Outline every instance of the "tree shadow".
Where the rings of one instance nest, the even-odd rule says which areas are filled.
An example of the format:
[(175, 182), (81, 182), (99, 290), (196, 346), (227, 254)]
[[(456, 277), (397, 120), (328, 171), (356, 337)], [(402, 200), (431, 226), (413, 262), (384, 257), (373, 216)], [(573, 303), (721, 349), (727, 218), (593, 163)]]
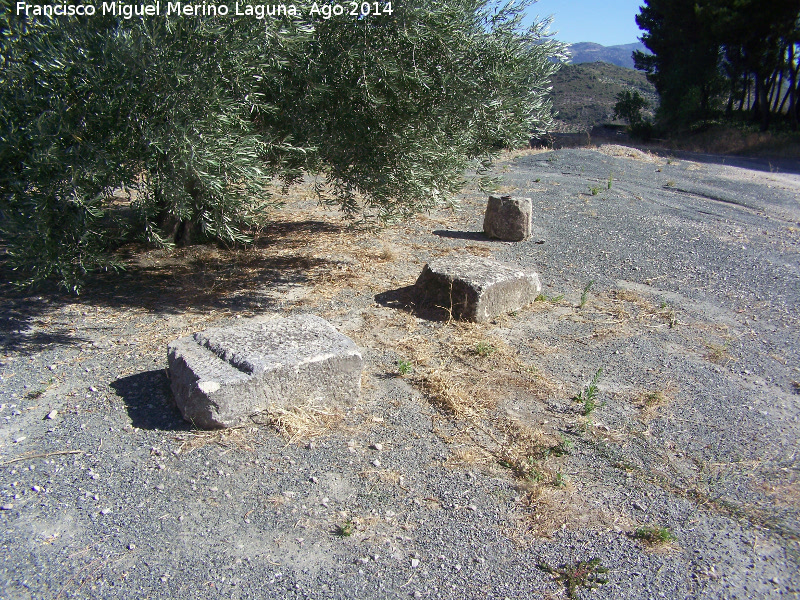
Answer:
[(110, 385), (125, 404), (133, 426), (141, 429), (171, 431), (182, 431), (191, 429), (191, 425), (185, 421), (174, 402), (167, 377), (163, 369), (158, 369), (135, 374), (115, 380)]
[[(71, 334), (69, 327), (62, 326), (46, 330), (47, 323), (38, 320), (38, 316), (52, 304), (51, 299), (44, 296), (25, 297), (17, 292), (17, 294), (7, 294), (0, 306), (0, 351), (7, 353), (12, 352), (27, 355), (57, 346), (77, 345), (89, 341)], [(5, 290), (0, 289), (0, 293)]]

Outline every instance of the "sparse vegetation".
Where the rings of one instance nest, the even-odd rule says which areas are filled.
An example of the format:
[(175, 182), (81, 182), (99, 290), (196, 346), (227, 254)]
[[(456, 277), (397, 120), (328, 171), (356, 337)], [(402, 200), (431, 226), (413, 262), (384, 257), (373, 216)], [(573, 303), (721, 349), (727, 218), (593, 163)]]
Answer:
[(497, 348), (490, 344), (484, 341), (481, 341), (475, 346), (474, 353), (475, 354), (482, 357), (487, 357), (496, 352)]
[(410, 374), (413, 370), (413, 366), (411, 362), (404, 359), (400, 359), (397, 363), (397, 370), (399, 375), (404, 376)]
[(579, 307), (582, 308), (584, 307), (587, 301), (588, 295), (589, 292), (595, 282), (594, 280), (590, 280), (583, 290), (580, 301)]
[(582, 389), (580, 393), (573, 398), (573, 400), (582, 404), (583, 406), (583, 415), (586, 416), (590, 415), (598, 406), (603, 406), (597, 404), (598, 386), (599, 381), (602, 375), (602, 368), (599, 368), (589, 384)]
[(609, 582), (604, 575), (609, 572), (609, 568), (602, 566), (600, 558), (594, 558), (588, 561), (578, 561), (573, 564), (565, 564), (555, 568), (551, 567), (547, 563), (540, 559), (537, 565), (540, 569), (554, 576), (555, 578), (566, 586), (567, 594), (569, 598), (575, 598), (578, 591), (581, 587), (592, 589)]
[(563, 434), (559, 434), (561, 440), (559, 443), (544, 450), (543, 456), (561, 456), (569, 454), (571, 449), (574, 445), (573, 442), (566, 438)]
[(645, 542), (651, 545), (663, 545), (675, 541), (676, 537), (672, 534), (668, 528), (655, 526), (645, 526), (636, 529), (633, 534), (634, 538)]
[(717, 364), (726, 365), (732, 361), (732, 357), (729, 352), (729, 341), (725, 341), (723, 344), (707, 342), (705, 344), (708, 351), (705, 355), (706, 359)]
[(355, 526), (351, 520), (347, 520), (342, 524), (336, 526), (334, 531), (334, 535), (338, 537), (343, 538), (349, 537), (353, 534)]
[(652, 409), (667, 403), (666, 395), (661, 391), (653, 391), (642, 394), (641, 399), (641, 404), (644, 409)]
[(565, 296), (562, 294), (552, 297), (550, 297), (544, 294), (540, 294), (535, 298), (535, 302), (547, 302), (555, 304), (559, 303)]
[[(610, 122), (613, 118), (614, 108), (619, 93), (625, 90), (635, 90), (645, 98), (652, 108), (658, 105), (658, 97), (653, 86), (641, 72), (604, 62), (565, 65), (552, 77), (554, 110), (558, 111), (557, 117), (563, 131), (587, 131), (597, 124)], [(645, 109), (644, 116), (650, 119), (653, 115), (652, 109)]]

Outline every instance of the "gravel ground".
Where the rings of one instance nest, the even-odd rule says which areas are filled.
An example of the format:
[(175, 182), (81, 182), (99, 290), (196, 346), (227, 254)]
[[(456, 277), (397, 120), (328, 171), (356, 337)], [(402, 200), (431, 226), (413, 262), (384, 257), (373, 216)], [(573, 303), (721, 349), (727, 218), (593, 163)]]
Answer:
[[(130, 250), (130, 269), (119, 277), (98, 278), (83, 296), (20, 295), (5, 287), (0, 314), (0, 545), (0, 595), (4, 598), (563, 598), (571, 591), (575, 598), (800, 598), (800, 482), (797, 457), (800, 404), (800, 176), (794, 163), (747, 162), (744, 169), (707, 156), (670, 158), (610, 147), (517, 155), (498, 165), (502, 192), (534, 198), (534, 237), (518, 244), (489, 241), (480, 234), (485, 195), (466, 192), (460, 205), (375, 234), (343, 228), (334, 215), (297, 196), (248, 252), (203, 247), (169, 252)], [(182, 335), (251, 315), (318, 313), (356, 341), (366, 359), (362, 398), (352, 407), (263, 416), (248, 427), (223, 432), (192, 432), (173, 404), (166, 372), (166, 343)], [(446, 254), (489, 256), (538, 270), (545, 296), (525, 309), (481, 326), (451, 323), (409, 308), (409, 289), (426, 260)], [(646, 526), (664, 532), (665, 542), (642, 540)], [(586, 404), (589, 383), (597, 372), (597, 396)]]

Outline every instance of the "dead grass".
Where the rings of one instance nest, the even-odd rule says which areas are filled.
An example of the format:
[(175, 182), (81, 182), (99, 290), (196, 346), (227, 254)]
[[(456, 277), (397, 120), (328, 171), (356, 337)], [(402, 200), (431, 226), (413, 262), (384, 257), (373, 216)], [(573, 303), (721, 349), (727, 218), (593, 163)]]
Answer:
[(181, 444), (176, 451), (176, 454), (187, 454), (206, 446), (214, 444), (230, 450), (245, 451), (253, 451), (260, 431), (259, 427), (247, 426), (205, 431), (199, 430), (178, 434), (174, 439)]
[(645, 151), (630, 147), (612, 144), (603, 144), (596, 150), (609, 156), (622, 157), (655, 164), (665, 164), (664, 159)]
[(797, 156), (800, 145), (796, 134), (757, 131), (722, 125), (709, 128), (703, 132), (685, 135), (668, 141), (668, 145), (673, 149), (686, 151), (717, 154), (737, 154), (775, 156), (793, 158)]
[(552, 148), (542, 147), (538, 147), (534, 148), (523, 148), (512, 150), (503, 150), (497, 160), (498, 163), (506, 162), (514, 159), (520, 157), (535, 155), (552, 151)]
[(677, 388), (673, 382), (668, 382), (661, 387), (657, 389), (642, 390), (637, 393), (634, 399), (633, 403), (640, 411), (640, 415), (645, 420), (650, 420), (655, 416), (659, 409), (672, 403), (677, 392)]
[(729, 352), (729, 339), (722, 343), (723, 344), (712, 342), (703, 342), (707, 350), (704, 356), (708, 361), (724, 366), (726, 366), (731, 363), (734, 359)]
[(308, 405), (292, 407), (287, 409), (279, 408), (270, 409), (267, 415), (268, 423), (276, 429), (288, 440), (287, 445), (301, 443), (313, 438), (319, 437), (329, 432), (343, 420), (343, 414), (337, 409), (315, 407)]

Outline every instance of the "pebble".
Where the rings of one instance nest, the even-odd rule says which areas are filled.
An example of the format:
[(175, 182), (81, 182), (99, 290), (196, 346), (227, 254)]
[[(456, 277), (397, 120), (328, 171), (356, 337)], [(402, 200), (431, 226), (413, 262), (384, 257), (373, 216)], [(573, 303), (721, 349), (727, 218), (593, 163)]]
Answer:
[(412, 568), (416, 568), (418, 567), (420, 563), (419, 559), (417, 559), (415, 558), (411, 560), (411, 566)]
[(0, 505), (0, 510), (12, 510), (14, 507), (14, 505), (9, 503), (8, 504), (4, 504)]
[(372, 444), (371, 448), (378, 451), (382, 451), (383, 449), (383, 445), (380, 443), (376, 443)]
[(27, 436), (26, 436), (22, 435), (24, 436), (19, 436), (13, 439), (14, 443), (19, 443), (27, 439)]
[(372, 461), (372, 465), (376, 467), (376, 468), (381, 466), (381, 462), (377, 459), (376, 459)]
[(57, 410), (53, 410), (46, 415), (46, 419), (51, 420), (55, 419), (58, 414), (58, 412)]
[(37, 492), (37, 493), (42, 491), (42, 490), (39, 486), (35, 485), (34, 484), (31, 488), (33, 492)]
[(111, 509), (107, 508), (105, 508), (100, 511), (100, 514), (105, 515), (107, 515), (111, 513)]
[(129, 543), (127, 547), (128, 550), (134, 550), (136, 548), (135, 544), (131, 543)]

